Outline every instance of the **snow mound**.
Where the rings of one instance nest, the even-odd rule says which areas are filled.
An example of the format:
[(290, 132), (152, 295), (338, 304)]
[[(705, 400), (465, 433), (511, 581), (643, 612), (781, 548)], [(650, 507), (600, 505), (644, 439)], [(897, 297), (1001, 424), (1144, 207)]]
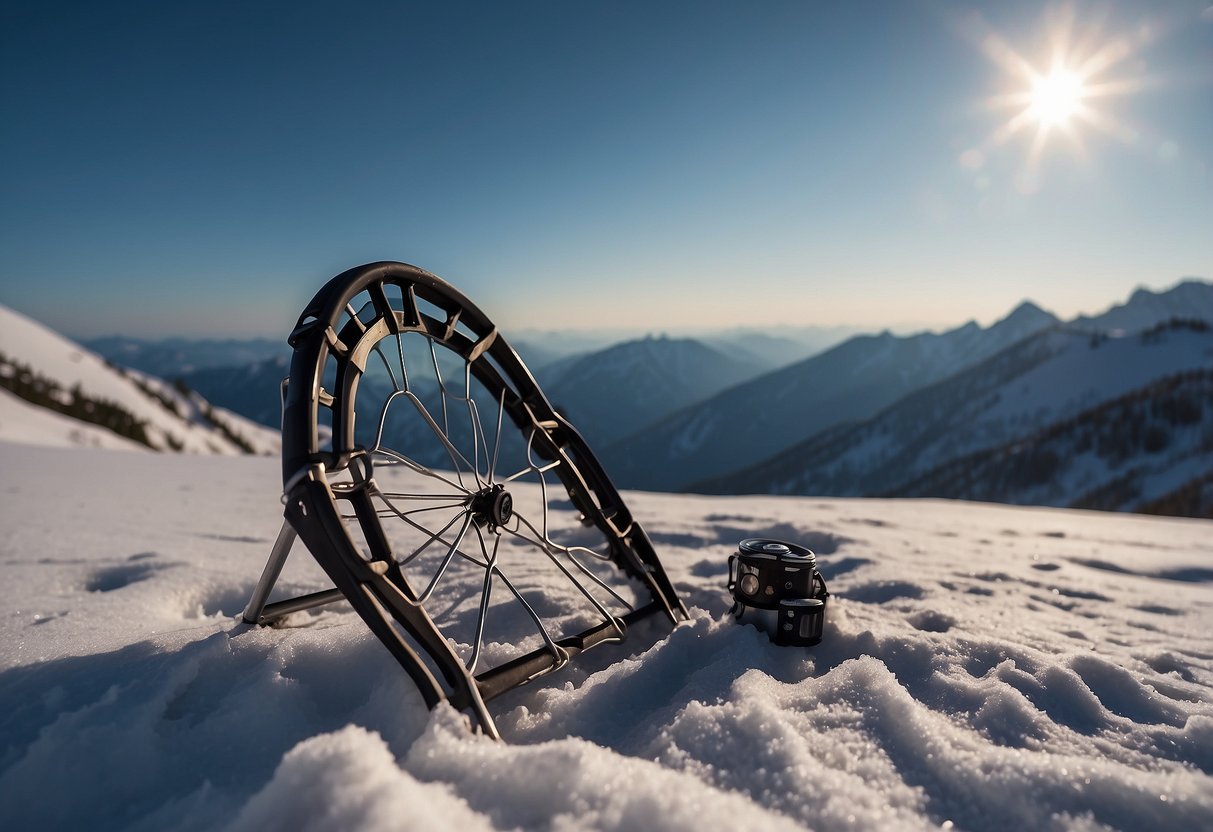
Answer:
[(390, 749), (379, 736), (352, 725), (333, 733), (320, 735), (304, 741), (287, 752), (269, 784), (248, 802), (229, 828), (230, 832), (261, 832), (268, 828), (323, 832), (335, 829), (385, 829), (398, 827), (403, 819), (416, 828), (455, 828), (472, 832), (494, 827), (442, 784), (424, 783), (397, 767)]
[[(506, 744), (471, 734), (453, 709), (428, 711), (404, 673), (345, 604), (295, 616), (279, 629), (250, 628), (237, 620), (281, 521), (274, 460), (38, 448), (0, 443), (5, 534), (0, 540), (0, 575), (9, 589), (0, 607), (0, 828), (179, 829), (770, 829), (1213, 829), (1213, 522), (935, 501), (630, 495), (693, 615), (687, 626), (590, 652), (568, 668), (490, 703)], [(742, 536), (798, 539), (816, 550), (833, 594), (825, 642), (810, 650), (774, 647), (758, 629), (729, 620), (724, 586), (727, 556)], [(324, 573), (299, 549), (286, 567), (284, 593), (325, 589)]]

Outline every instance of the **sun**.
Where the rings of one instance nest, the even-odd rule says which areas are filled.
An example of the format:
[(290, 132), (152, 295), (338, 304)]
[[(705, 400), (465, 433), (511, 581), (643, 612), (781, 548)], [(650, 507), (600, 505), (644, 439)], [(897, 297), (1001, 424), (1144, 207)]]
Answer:
[(1036, 78), (1031, 87), (1029, 111), (1040, 126), (1048, 128), (1067, 126), (1074, 115), (1079, 112), (1086, 92), (1082, 78), (1068, 69), (1056, 68), (1047, 75)]
[(1112, 110), (1110, 99), (1142, 91), (1150, 85), (1131, 59), (1160, 35), (1163, 27), (1143, 24), (1125, 35), (1107, 33), (1099, 16), (1080, 15), (1075, 3), (1067, 3), (1051, 10), (1039, 32), (1047, 48), (1022, 51), (1014, 47), (978, 15), (967, 19), (960, 29), (1002, 72), (1001, 90), (984, 101), (987, 109), (1005, 114), (988, 137), (961, 153), (960, 164), (976, 169), (998, 147), (1017, 137), (1027, 137), (1027, 153), (1018, 180), (1026, 193), (1037, 188), (1037, 170), (1046, 148), (1056, 136), (1070, 143), (1080, 158), (1086, 156), (1085, 134), (1094, 131), (1131, 143), (1140, 130), (1123, 122)]

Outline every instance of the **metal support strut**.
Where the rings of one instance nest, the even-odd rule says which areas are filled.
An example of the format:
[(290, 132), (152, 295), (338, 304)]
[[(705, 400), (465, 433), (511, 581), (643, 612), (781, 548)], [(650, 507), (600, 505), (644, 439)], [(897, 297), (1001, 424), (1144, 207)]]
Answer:
[(342, 592), (335, 588), (311, 593), (267, 604), (268, 599), (280, 575), (294, 543), (297, 538), (297, 533), (288, 521), (284, 520), (261, 576), (245, 609), (242, 616), (244, 622), (255, 625), (265, 625), (292, 613), (318, 607), (344, 599)]

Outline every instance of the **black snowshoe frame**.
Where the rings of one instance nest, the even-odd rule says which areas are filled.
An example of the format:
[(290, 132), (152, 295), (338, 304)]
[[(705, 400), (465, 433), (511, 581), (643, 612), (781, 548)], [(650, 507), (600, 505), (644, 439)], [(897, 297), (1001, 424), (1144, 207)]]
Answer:
[[(267, 624), (291, 613), (345, 598), (408, 673), (430, 709), (445, 701), (468, 714), (476, 728), (493, 737), (499, 736), (485, 702), (564, 665), (570, 658), (601, 643), (622, 641), (630, 625), (657, 616), (675, 625), (688, 615), (643, 528), (635, 519), (582, 436), (549, 403), (526, 366), (485, 314), (453, 287), (434, 275), (406, 263), (378, 262), (351, 269), (330, 280), (306, 306), (288, 340), (294, 352), (284, 390), (282, 432), (285, 523), (243, 617), (250, 623)], [(511, 520), (509, 499), (487, 465), (487, 477), (454, 446), (441, 426), (409, 391), (401, 335), (414, 332), (463, 359), (467, 385), (473, 376), (498, 402), (494, 463), (505, 416), (526, 439), (526, 456), (543, 485), (546, 506), (546, 472), (556, 476), (584, 525), (596, 527), (608, 546), (604, 558), (647, 591), (648, 602), (630, 604), (623, 614), (609, 613), (568, 566), (620, 598), (578, 561), (576, 548), (555, 543), (533, 524), (528, 535), (601, 614), (602, 622), (576, 634), (555, 638), (496, 563), (497, 547), (485, 545), (485, 536)], [(393, 395), (410, 395), (457, 468), (466, 461), (475, 473), (475, 492), (468, 486), (464, 522), (459, 533), (431, 537), (449, 548), (441, 569), (428, 587), (418, 590), (406, 576), (382, 526), (384, 495), (374, 477), (375, 458), (456, 484), (399, 453), (356, 443), (354, 402), (369, 360), (387, 361), (380, 346), (391, 341), (400, 354), (400, 380)], [(486, 570), (471, 660), (463, 661), (426, 608), (427, 597), (454, 557)], [(502, 583), (529, 612), (544, 640), (543, 646), (476, 674), (490, 591), (495, 581)], [(336, 588), (266, 604), (297, 534)], [(460, 543), (470, 527), (480, 542), (479, 553)], [(427, 533), (403, 512), (391, 509), (399, 519)], [(473, 412), (472, 440), (478, 454), (477, 414)], [(370, 297), (361, 311), (350, 306), (355, 297)], [(480, 425), (485, 458), (490, 454), (486, 434)], [(380, 439), (388, 409), (378, 422)], [(436, 355), (433, 366), (442, 384)]]

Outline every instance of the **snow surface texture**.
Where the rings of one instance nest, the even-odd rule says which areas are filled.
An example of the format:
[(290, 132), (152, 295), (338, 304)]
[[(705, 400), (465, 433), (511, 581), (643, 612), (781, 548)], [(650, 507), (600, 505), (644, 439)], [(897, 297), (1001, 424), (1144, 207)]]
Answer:
[[(249, 628), (237, 621), (281, 521), (276, 459), (120, 453), (0, 443), (0, 573), (7, 588), (0, 606), (0, 828), (177, 829), (823, 829), (1213, 829), (1213, 522), (929, 501), (716, 498), (633, 493), (629, 499), (693, 612), (693, 621), (661, 639), (600, 648), (565, 670), (491, 703), (506, 744), (472, 735), (452, 709), (428, 712), (404, 673), (346, 605), (296, 616), (282, 629)], [(741, 537), (766, 535), (798, 541), (816, 550), (834, 596), (825, 642), (813, 649), (775, 648), (761, 632), (726, 618), (725, 560)], [(284, 572), (283, 592), (325, 588), (320, 569), (298, 548)]]

